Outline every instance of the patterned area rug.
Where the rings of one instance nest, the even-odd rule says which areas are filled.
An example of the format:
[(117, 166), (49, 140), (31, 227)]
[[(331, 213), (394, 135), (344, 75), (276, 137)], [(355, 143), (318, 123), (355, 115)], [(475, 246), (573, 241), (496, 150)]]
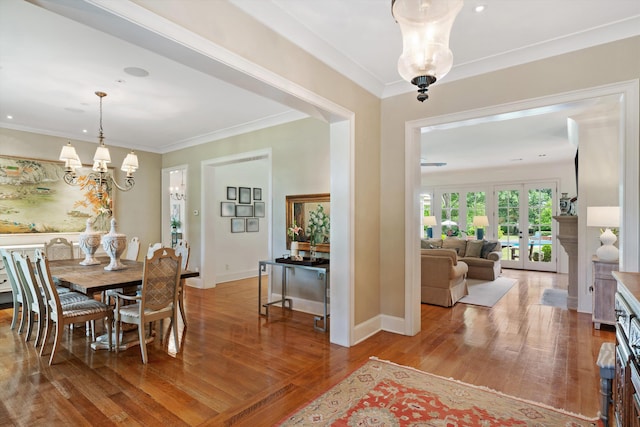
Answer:
[(563, 427), (597, 426), (601, 425), (597, 419), (591, 419), (506, 395), (487, 389), (440, 377), (410, 368), (373, 358), (340, 383), (279, 424), (283, 426), (438, 426), (454, 427), (473, 426), (491, 427), (496, 426)]

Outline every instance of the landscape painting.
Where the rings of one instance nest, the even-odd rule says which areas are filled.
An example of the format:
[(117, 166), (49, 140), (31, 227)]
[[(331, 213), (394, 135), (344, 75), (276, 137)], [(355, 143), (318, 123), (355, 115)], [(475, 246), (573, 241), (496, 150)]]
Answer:
[(0, 156), (0, 234), (49, 233), (58, 233), (81, 232), (85, 230), (87, 218), (92, 220), (94, 231), (108, 231), (112, 210), (112, 193), (111, 189), (98, 195), (94, 188), (90, 185), (91, 181), (88, 176), (91, 172), (91, 168), (78, 168), (78, 185), (68, 185), (64, 180), (64, 166), (62, 162)]

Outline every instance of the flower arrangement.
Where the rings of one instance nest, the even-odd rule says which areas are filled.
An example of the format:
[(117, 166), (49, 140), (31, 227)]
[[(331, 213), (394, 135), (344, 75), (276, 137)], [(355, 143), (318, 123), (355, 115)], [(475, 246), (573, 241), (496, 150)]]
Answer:
[(317, 209), (309, 214), (308, 224), (306, 228), (306, 233), (309, 237), (310, 246), (326, 242), (324, 238), (329, 236), (330, 226), (330, 217), (324, 211), (323, 205), (318, 205)]
[(292, 241), (296, 241), (297, 237), (299, 236), (300, 231), (302, 231), (302, 228), (298, 226), (297, 225), (294, 220), (294, 222), (288, 229), (287, 233), (290, 237)]

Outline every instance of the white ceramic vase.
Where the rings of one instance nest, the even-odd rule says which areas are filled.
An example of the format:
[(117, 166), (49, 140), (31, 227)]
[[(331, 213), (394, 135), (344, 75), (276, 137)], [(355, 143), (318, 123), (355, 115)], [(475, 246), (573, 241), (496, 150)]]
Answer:
[(111, 225), (110, 232), (102, 237), (102, 242), (103, 248), (110, 258), (110, 264), (103, 268), (108, 271), (120, 270), (127, 267), (120, 262), (120, 257), (126, 248), (127, 246), (127, 239), (125, 234), (117, 233), (116, 228), (116, 220), (111, 218)]
[(101, 264), (95, 257), (95, 254), (101, 242), (101, 236), (99, 232), (93, 230), (91, 220), (87, 218), (86, 225), (86, 230), (79, 235), (79, 246), (85, 255), (85, 259), (78, 264), (86, 266)]
[(298, 241), (292, 241), (291, 244), (290, 249), (290, 253), (291, 257), (297, 257), (299, 253), (299, 250)]

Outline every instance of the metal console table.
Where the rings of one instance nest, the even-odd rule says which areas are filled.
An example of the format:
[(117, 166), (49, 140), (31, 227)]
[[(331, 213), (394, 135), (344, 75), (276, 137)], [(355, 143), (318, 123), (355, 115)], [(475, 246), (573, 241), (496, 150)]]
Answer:
[[(258, 310), (260, 316), (264, 316), (268, 318), (269, 312), (269, 307), (280, 303), (282, 308), (292, 309), (292, 299), (287, 297), (287, 289), (288, 279), (287, 270), (300, 269), (317, 272), (317, 279), (322, 281), (324, 290), (323, 295), (324, 316), (314, 316), (314, 329), (319, 331), (326, 332), (327, 328), (328, 315), (327, 311), (329, 286), (328, 275), (330, 269), (329, 264), (307, 265), (289, 262), (279, 262), (275, 260), (267, 260), (263, 261), (259, 261), (259, 281)], [(262, 273), (266, 271), (267, 265), (277, 266), (282, 267), (282, 296), (280, 300), (262, 303)], [(322, 322), (319, 327), (318, 322)]]

